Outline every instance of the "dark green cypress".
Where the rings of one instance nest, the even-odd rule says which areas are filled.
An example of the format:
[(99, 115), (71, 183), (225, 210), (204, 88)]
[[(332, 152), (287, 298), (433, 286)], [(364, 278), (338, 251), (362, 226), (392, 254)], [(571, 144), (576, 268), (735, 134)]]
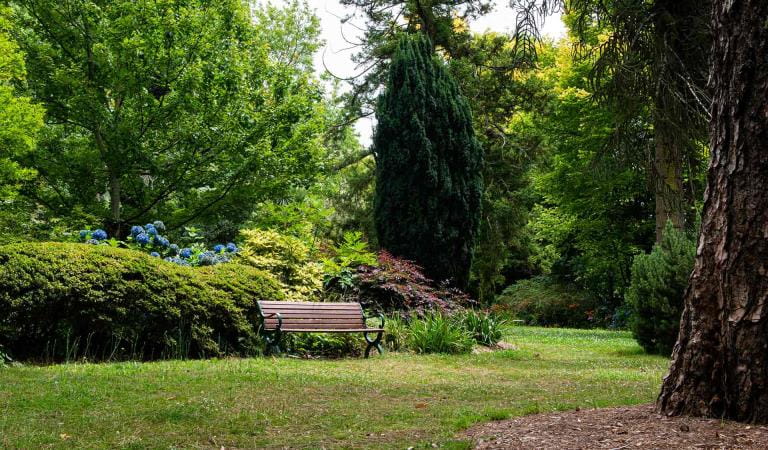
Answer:
[(395, 255), (413, 260), (423, 267), (427, 275), (438, 281), (450, 279), (454, 286), (463, 288), (467, 285), (479, 220), (482, 189), (482, 150), (473, 130), (470, 107), (440, 60), (434, 54), (430, 41), (422, 35), (401, 37), (391, 63), (386, 88), (379, 98), (376, 110), (378, 123), (373, 141), (376, 166), (375, 222), (380, 245)]

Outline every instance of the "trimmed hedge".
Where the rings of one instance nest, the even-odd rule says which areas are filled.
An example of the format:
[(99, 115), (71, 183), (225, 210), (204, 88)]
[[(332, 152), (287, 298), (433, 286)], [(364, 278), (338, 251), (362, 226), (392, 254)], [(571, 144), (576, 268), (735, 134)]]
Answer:
[(278, 284), (269, 273), (232, 263), (196, 268), (179, 266), (136, 251), (109, 247), (66, 243), (25, 243), (0, 246), (0, 345), (15, 359), (53, 361), (84, 359), (90, 360), (179, 358), (253, 354), (259, 351), (256, 305), (258, 299), (284, 299)]

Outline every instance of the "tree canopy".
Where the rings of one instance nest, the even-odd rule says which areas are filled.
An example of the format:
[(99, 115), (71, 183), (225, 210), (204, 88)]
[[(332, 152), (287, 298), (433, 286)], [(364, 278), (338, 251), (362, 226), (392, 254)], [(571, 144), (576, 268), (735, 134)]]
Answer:
[(123, 224), (163, 216), (171, 228), (194, 221), (244, 220), (259, 200), (310, 182), (316, 173), (321, 151), (320, 141), (325, 117), (321, 89), (312, 75), (310, 62), (318, 31), (317, 20), (296, 3), (285, 9), (269, 7), (252, 14), (249, 5), (239, 0), (212, 3), (204, 1), (117, 1), (70, 3), (45, 0), (14, 1), (14, 19), (20, 48), (26, 53), (30, 94), (47, 109), (46, 126), (37, 151), (21, 161), (36, 168), (39, 176), (23, 190), (25, 194), (58, 216), (76, 208), (106, 220), (115, 231), (126, 232)]

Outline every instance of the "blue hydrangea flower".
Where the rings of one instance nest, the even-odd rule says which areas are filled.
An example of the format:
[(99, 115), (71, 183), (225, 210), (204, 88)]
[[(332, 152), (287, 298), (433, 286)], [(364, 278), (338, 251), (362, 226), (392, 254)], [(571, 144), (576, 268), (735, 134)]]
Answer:
[(192, 255), (192, 250), (189, 248), (185, 248), (181, 250), (180, 253), (181, 258), (189, 259)]
[(156, 252), (152, 252), (151, 251), (150, 256), (155, 257), (160, 257), (160, 254)]
[(158, 220), (159, 221), (154, 221), (153, 225), (156, 230), (161, 231), (161, 232), (166, 230), (166, 227), (163, 222)]
[(225, 248), (224, 245), (220, 244), (217, 244), (213, 249), (214, 253), (221, 253), (224, 249)]
[(149, 235), (147, 233), (143, 232), (136, 236), (136, 242), (140, 244), (141, 245), (145, 245), (149, 243), (150, 239)]
[(89, 232), (89, 230), (81, 230), (79, 233), (79, 235), (81, 239), (85, 239), (87, 236)]
[(88, 244), (97, 245), (99, 244), (99, 241), (95, 239), (89, 239), (85, 242)]
[(131, 229), (130, 233), (131, 235), (134, 239), (140, 234), (145, 232), (144, 228), (140, 226), (136, 225), (137, 226), (132, 226)]
[(175, 257), (170, 259), (170, 262), (172, 262), (178, 265), (185, 266), (191, 266), (191, 264), (189, 262), (189, 261), (182, 259), (178, 257)]
[(100, 229), (96, 229), (92, 234), (91, 236), (93, 239), (100, 240), (104, 240), (108, 238), (107, 234), (104, 230)]
[(178, 245), (176, 244), (170, 244), (169, 247), (170, 250), (172, 255), (178, 255), (180, 251), (180, 249)]
[(226, 245), (226, 250), (231, 253), (233, 253), (237, 251), (237, 247), (233, 242), (232, 244), (231, 242)]
[(170, 243), (168, 239), (160, 235), (155, 235), (153, 239), (153, 244), (156, 246), (163, 247), (167, 247), (171, 244)]
[(230, 255), (223, 253), (224, 254), (219, 254), (215, 255), (214, 262), (214, 264), (225, 263), (230, 261)]
[(203, 253), (198, 257), (198, 261), (200, 265), (212, 265), (216, 263), (215, 259), (215, 255), (211, 252), (207, 251)]
[(159, 233), (158, 232), (154, 225), (150, 223), (151, 224), (146, 224), (144, 228), (145, 228), (145, 232), (150, 235), (156, 235)]

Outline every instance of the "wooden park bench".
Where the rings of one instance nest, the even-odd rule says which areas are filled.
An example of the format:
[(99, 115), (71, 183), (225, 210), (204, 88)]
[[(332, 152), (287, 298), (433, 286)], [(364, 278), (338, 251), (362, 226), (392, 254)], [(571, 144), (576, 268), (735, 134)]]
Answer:
[[(384, 332), (384, 315), (377, 315), (381, 321), (380, 328), (369, 328), (366, 323), (367, 319), (360, 303), (308, 302), (269, 301), (257, 301), (258, 309), (261, 316), (262, 326), (261, 330), (265, 336), (269, 353), (279, 354), (282, 335), (288, 333), (362, 333), (368, 345), (364, 356), (368, 358), (371, 349), (375, 347), (380, 354), (384, 353), (380, 343)], [(375, 333), (375, 338), (369, 337)]]

